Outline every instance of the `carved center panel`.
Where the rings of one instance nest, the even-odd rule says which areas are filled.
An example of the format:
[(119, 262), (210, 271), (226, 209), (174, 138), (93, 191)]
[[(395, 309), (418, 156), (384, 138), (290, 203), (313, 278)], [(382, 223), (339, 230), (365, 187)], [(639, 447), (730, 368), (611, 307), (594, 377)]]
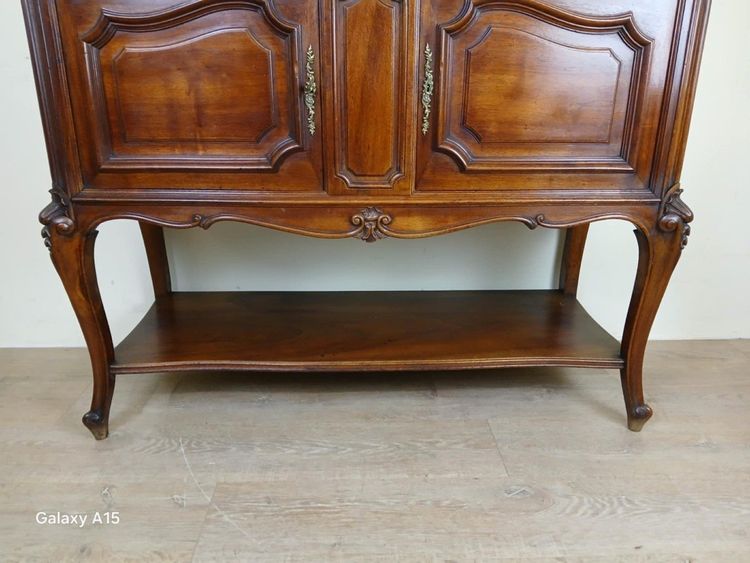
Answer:
[(405, 13), (403, 2), (388, 0), (336, 0), (334, 13), (335, 39), (334, 53), (335, 69), (334, 86), (336, 101), (336, 177), (348, 188), (371, 189), (391, 189), (403, 174), (405, 115), (405, 76), (406, 38), (404, 33)]

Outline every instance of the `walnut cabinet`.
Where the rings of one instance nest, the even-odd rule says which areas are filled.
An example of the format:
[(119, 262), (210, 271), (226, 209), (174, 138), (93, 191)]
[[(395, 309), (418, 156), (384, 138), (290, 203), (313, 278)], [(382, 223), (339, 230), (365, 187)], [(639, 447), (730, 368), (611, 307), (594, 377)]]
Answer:
[[(639, 430), (652, 414), (642, 395), (642, 364), (649, 331), (672, 272), (687, 241), (692, 213), (681, 200), (680, 174), (709, 7), (709, 0), (22, 0), (53, 179), (50, 204), (41, 212), (44, 239), (83, 330), (93, 366), (93, 400), (83, 420), (97, 439), (106, 438), (115, 378), (121, 374), (183, 370), (402, 370), (492, 368), (511, 366), (576, 366), (620, 369), (629, 429)], [(566, 231), (559, 287), (545, 291), (391, 293), (173, 293), (162, 231), (166, 228), (207, 228), (219, 221), (237, 221), (320, 238), (403, 239), (432, 236), (501, 220)], [(633, 223), (640, 253), (631, 304), (620, 343), (603, 331), (576, 301), (577, 282), (589, 223), (616, 218)], [(155, 303), (144, 319), (118, 347), (114, 347), (95, 278), (94, 245), (98, 225), (117, 218), (139, 221), (155, 289)]]

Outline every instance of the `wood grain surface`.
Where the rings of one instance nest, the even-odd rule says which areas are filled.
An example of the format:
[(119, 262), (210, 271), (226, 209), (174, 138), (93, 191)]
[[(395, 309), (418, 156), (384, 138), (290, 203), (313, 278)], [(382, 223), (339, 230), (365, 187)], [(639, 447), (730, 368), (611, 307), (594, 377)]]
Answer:
[(393, 292), (247, 292), (175, 293), (160, 297), (137, 328), (116, 348), (114, 373), (198, 369), (334, 370), (338, 371), (373, 370), (446, 369), (532, 365), (562, 365), (622, 367), (618, 342), (597, 325), (575, 299), (556, 291), (531, 291)]

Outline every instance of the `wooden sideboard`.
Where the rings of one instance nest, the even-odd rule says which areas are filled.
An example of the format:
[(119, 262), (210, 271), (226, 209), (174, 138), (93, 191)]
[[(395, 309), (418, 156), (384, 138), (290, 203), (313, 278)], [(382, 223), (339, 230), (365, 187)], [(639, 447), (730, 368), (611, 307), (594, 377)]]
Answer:
[[(681, 198), (680, 177), (710, 0), (23, 0), (52, 176), (51, 202), (40, 214), (44, 239), (82, 328), (93, 366), (93, 400), (82, 420), (98, 440), (106, 437), (116, 375), (185, 370), (436, 370), (520, 366), (574, 366), (620, 369), (629, 429), (638, 431), (653, 413), (642, 397), (642, 367), (649, 331), (672, 272), (687, 241), (692, 214)], [(501, 220), (566, 231), (559, 287), (546, 291), (311, 293), (181, 293), (172, 291), (163, 228), (207, 228), (219, 221), (237, 221), (319, 238), (406, 239), (432, 236)], [(609, 219), (626, 220), (634, 225), (640, 254), (633, 292), (621, 343), (607, 334), (576, 301), (576, 290), (589, 223)], [(117, 218), (139, 221), (155, 290), (155, 304), (121, 345), (114, 347), (97, 284), (93, 245), (99, 224)]]

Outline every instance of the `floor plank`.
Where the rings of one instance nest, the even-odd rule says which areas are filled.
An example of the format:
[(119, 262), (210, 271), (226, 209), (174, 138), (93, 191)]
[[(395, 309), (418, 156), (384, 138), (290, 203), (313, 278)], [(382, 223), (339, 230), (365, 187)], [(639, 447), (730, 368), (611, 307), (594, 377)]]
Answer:
[[(89, 402), (90, 368), (83, 350), (0, 350), (0, 559), (4, 561), (393, 561), (742, 562), (750, 559), (750, 341), (714, 342), (655, 342), (648, 348), (645, 392), (656, 414), (640, 435), (626, 431), (617, 371), (562, 368), (404, 374), (284, 374), (190, 373), (119, 377), (113, 408), (111, 438), (96, 443), (79, 422)], [(119, 525), (54, 526), (35, 524), (36, 512), (92, 513), (117, 510)]]

